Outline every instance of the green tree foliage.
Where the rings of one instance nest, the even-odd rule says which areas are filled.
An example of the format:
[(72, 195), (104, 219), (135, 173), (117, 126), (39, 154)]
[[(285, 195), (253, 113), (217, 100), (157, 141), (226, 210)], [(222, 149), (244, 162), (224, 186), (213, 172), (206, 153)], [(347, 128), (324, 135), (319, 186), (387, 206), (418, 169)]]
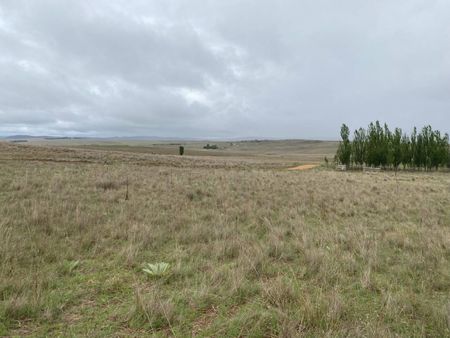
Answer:
[(410, 167), (412, 166), (412, 151), (411, 140), (409, 136), (405, 134), (402, 136), (401, 143), (401, 162), (403, 166), (403, 168)]
[(400, 128), (391, 131), (387, 124), (381, 125), (378, 120), (374, 123), (370, 123), (367, 129), (361, 128), (354, 131), (353, 141), (349, 139), (350, 133), (348, 126), (343, 124), (341, 128), (341, 139), (335, 159), (340, 163), (348, 166), (351, 164), (359, 167), (366, 166), (390, 168), (397, 170), (401, 166), (411, 168), (430, 170), (445, 166), (450, 167), (450, 155), (449, 134), (442, 136), (440, 131), (433, 130), (431, 126), (426, 126), (418, 133), (416, 126), (410, 136), (404, 134)]
[(375, 124), (371, 123), (369, 126), (367, 163), (367, 165), (377, 167), (386, 165), (388, 157), (388, 152), (387, 154), (388, 147), (386, 143), (388, 138), (385, 135), (385, 130), (381, 126), (380, 122), (377, 120)]
[(443, 161), (446, 161), (447, 168), (450, 168), (450, 149), (449, 140), (449, 136), (450, 135), (446, 134), (447, 149), (446, 155), (443, 156)]
[(362, 128), (358, 129), (360, 130), (355, 130), (351, 150), (352, 148), (352, 162), (358, 165), (359, 166), (363, 166), (366, 161), (366, 131)]
[(396, 171), (402, 162), (402, 130), (398, 128), (396, 128), (394, 133), (392, 134), (390, 143), (391, 163)]
[(425, 162), (425, 156), (423, 135), (418, 133), (416, 140), (415, 151), (413, 155), (414, 161), (414, 163), (417, 168), (421, 168), (424, 166)]
[(441, 157), (442, 161), (441, 164), (442, 166), (446, 166), (450, 168), (450, 152), (449, 135), (450, 134), (446, 133), (441, 141), (440, 147), (441, 151)]
[(387, 125), (386, 123), (384, 126), (384, 130), (382, 131), (381, 146), (382, 151), (381, 152), (381, 163), (383, 167), (389, 167), (392, 165), (393, 159), (393, 149), (391, 144), (392, 142), (392, 134)]
[(208, 144), (202, 148), (207, 149), (212, 149), (216, 150), (214, 149), (219, 149), (217, 145), (215, 144), (212, 145)]
[(337, 155), (339, 162), (348, 166), (350, 165), (351, 155), (351, 143), (349, 138), (350, 134), (350, 131), (348, 127), (344, 123), (341, 128), (341, 136), (342, 140), (339, 145)]

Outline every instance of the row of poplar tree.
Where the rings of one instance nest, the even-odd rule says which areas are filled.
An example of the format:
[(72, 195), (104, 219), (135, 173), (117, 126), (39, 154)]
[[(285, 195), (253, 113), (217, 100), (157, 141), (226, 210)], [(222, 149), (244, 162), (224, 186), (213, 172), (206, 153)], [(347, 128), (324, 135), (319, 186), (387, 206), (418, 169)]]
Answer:
[(404, 168), (414, 168), (430, 170), (445, 166), (450, 167), (450, 157), (449, 134), (442, 135), (438, 130), (433, 130), (431, 126), (424, 127), (419, 133), (415, 126), (410, 136), (402, 132), (402, 129), (397, 128), (393, 131), (390, 131), (386, 123), (383, 127), (378, 121), (369, 125), (367, 130), (363, 128), (354, 131), (353, 140), (350, 140), (350, 131), (347, 125), (343, 124), (341, 128), (341, 136), (342, 140), (339, 145), (335, 160), (339, 163), (349, 166), (363, 167), (364, 166), (390, 168), (397, 170), (401, 166)]

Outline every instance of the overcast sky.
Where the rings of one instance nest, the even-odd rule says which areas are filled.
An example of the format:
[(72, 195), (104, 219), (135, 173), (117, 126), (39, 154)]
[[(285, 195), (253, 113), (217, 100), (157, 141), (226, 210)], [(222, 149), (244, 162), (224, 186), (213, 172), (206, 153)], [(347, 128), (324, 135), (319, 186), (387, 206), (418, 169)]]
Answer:
[(76, 0), (0, 0), (0, 135), (29, 134), (109, 136), (217, 137), (338, 138), (341, 123), (346, 122), (353, 129), (377, 119), (409, 130), (414, 125), (431, 124), (445, 132), (450, 130), (450, 0), (282, 0), (154, 0), (150, 1)]

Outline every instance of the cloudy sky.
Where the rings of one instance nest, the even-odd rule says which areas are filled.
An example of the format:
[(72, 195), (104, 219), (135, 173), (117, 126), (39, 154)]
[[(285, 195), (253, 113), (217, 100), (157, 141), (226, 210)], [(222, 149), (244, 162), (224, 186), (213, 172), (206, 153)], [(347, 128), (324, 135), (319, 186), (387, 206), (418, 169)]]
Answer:
[(219, 137), (337, 138), (340, 124), (346, 121), (353, 129), (377, 119), (409, 129), (414, 125), (430, 124), (445, 131), (450, 131), (450, 0), (282, 0), (144, 0), (0, 0), (0, 135), (21, 134), (116, 136)]

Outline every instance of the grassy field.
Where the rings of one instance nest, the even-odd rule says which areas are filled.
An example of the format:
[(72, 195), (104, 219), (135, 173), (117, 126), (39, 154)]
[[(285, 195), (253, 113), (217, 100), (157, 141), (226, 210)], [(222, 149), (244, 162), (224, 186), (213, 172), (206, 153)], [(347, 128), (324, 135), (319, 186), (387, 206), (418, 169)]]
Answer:
[[(287, 171), (287, 167), (300, 164), (316, 163), (335, 149), (333, 144), (296, 142), (298, 147), (281, 142), (254, 142), (221, 150), (196, 156), (194, 152), (182, 157), (149, 150), (149, 145), (85, 144), (67, 144), (49, 147), (0, 143), (0, 336), (83, 336), (270, 337), (275, 336), (450, 337), (450, 175), (446, 173), (386, 173), (338, 172), (322, 167), (306, 171)], [(142, 271), (146, 263), (169, 262), (168, 272), (160, 276), (150, 276)], [(164, 144), (161, 148), (177, 146)], [(200, 144), (195, 151), (202, 152)]]
[[(57, 140), (35, 139), (30, 140), (31, 144), (58, 147), (68, 147), (77, 149), (111, 151), (133, 153), (164, 155), (178, 155), (179, 147), (181, 145), (185, 147), (185, 155), (190, 156), (199, 156), (256, 159), (266, 161), (270, 160), (280, 162), (301, 160), (316, 163), (322, 162), (326, 155), (330, 160), (334, 157), (339, 142), (331, 141), (296, 140), (270, 141), (272, 140), (232, 141), (155, 141), (131, 140), (110, 140), (90, 139), (68, 140)], [(208, 144), (218, 146), (218, 150), (208, 150), (203, 147)]]

